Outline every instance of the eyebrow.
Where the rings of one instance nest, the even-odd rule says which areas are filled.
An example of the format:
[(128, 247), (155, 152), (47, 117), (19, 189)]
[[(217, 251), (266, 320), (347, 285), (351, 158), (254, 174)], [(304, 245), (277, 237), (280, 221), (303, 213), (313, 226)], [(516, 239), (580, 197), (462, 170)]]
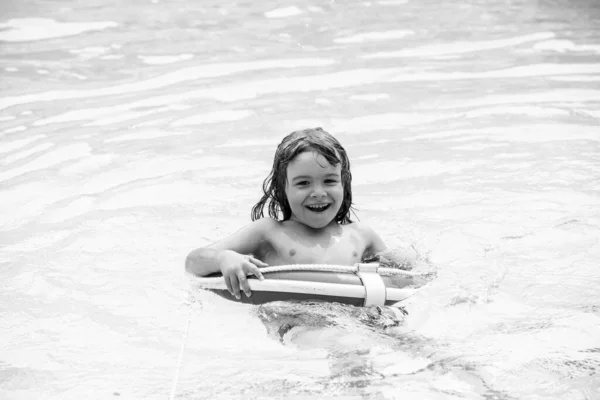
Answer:
[[(303, 179), (310, 179), (314, 177), (306, 175), (305, 175), (302, 175), (294, 177), (293, 176), (292, 180)], [(340, 177), (340, 174), (336, 173), (329, 173), (325, 175), (326, 179), (328, 177)]]

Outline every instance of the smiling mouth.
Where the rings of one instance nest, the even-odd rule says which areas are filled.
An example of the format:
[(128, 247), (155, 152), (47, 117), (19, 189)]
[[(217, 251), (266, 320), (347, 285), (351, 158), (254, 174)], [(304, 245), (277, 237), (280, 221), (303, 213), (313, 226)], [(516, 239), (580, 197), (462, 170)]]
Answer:
[(304, 207), (308, 208), (311, 211), (319, 213), (324, 211), (328, 209), (331, 205), (332, 204), (317, 204), (313, 205), (308, 205)]

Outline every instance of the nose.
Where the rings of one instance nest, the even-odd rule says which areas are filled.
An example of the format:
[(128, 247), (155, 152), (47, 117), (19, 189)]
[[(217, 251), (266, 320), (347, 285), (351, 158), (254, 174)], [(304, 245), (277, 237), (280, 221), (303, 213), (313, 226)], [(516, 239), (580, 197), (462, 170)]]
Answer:
[(311, 197), (316, 199), (320, 199), (326, 197), (326, 192), (323, 187), (322, 185), (316, 184), (313, 188), (313, 189), (311, 193)]

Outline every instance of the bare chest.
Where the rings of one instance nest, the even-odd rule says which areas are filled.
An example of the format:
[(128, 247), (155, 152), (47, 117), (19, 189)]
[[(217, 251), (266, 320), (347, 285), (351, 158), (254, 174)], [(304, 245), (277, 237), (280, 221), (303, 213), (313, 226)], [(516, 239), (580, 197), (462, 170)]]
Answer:
[(283, 234), (273, 235), (261, 248), (260, 254), (258, 254), (260, 259), (270, 265), (311, 264), (319, 264), (352, 265), (361, 261), (366, 245), (359, 235), (351, 232), (346, 232), (336, 235), (323, 235), (318, 237), (295, 234)]

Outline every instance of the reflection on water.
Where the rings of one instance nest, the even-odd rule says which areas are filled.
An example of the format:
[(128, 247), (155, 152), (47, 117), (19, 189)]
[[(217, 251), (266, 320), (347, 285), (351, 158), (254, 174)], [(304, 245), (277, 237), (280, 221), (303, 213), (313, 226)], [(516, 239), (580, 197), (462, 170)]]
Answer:
[[(117, 7), (102, 3), (49, 2), (12, 2), (0, 5), (0, 279), (1, 329), (0, 398), (52, 398), (248, 398), (327, 395), (353, 398), (590, 399), (600, 397), (598, 338), (600, 334), (600, 226), (599, 201), (600, 3), (593, 1), (474, 1), (453, 3), (408, 0), (234, 3), (156, 0)], [(392, 249), (412, 244), (423, 262), (436, 268), (437, 277), (404, 304), (409, 313), (399, 324), (367, 311), (330, 306), (306, 312), (289, 304), (255, 309), (200, 292), (183, 276), (183, 259), (189, 250), (230, 234), (249, 221), (250, 208), (257, 200), (277, 142), (290, 131), (320, 125), (340, 138), (352, 160), (354, 198), (360, 219), (376, 229)], [(289, 328), (271, 324), (274, 310), (285, 313)]]

